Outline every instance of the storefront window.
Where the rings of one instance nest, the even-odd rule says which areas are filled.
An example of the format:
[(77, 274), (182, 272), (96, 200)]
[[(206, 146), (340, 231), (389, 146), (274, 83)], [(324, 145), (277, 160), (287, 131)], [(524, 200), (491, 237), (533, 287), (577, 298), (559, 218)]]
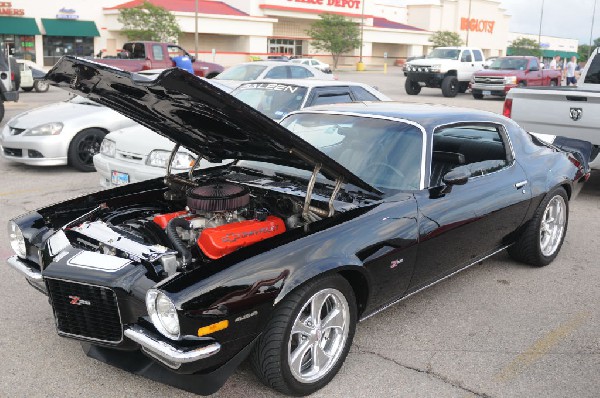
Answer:
[(35, 36), (5, 35), (0, 35), (0, 43), (2, 43), (3, 48), (7, 49), (10, 55), (18, 59), (24, 59), (29, 60), (35, 62), (36, 58), (35, 53)]
[(269, 39), (268, 48), (268, 52), (272, 54), (284, 54), (289, 55), (298, 56), (302, 55), (302, 40), (286, 39)]
[(52, 66), (64, 55), (73, 55), (81, 57), (93, 57), (94, 54), (93, 37), (82, 37), (60, 36), (46, 36), (43, 38), (44, 50), (44, 66)]

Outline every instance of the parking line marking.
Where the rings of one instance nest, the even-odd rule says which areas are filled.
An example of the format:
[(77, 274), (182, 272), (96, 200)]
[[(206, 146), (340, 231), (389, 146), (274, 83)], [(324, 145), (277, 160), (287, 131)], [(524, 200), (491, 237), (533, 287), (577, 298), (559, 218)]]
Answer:
[(39, 192), (41, 190), (37, 189), (32, 189), (34, 190), (21, 190), (5, 192), (0, 192), (0, 196), (7, 196), (16, 194), (25, 193)]
[(549, 352), (553, 347), (570, 334), (589, 318), (589, 312), (580, 312), (567, 321), (538, 340), (525, 351), (519, 355), (509, 364), (496, 374), (494, 380), (498, 382), (506, 382), (516, 376), (522, 371)]

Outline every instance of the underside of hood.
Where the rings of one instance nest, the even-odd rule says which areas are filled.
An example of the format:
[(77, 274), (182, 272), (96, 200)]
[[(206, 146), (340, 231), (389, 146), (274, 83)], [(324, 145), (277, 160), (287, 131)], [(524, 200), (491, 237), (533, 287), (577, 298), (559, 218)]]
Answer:
[(132, 79), (133, 74), (113, 67), (66, 55), (47, 73), (47, 78), (57, 86), (85, 97), (111, 108), (156, 132), (167, 137), (209, 160), (215, 162), (225, 159), (242, 159), (268, 162), (312, 171), (316, 165), (320, 165), (322, 174), (332, 180), (340, 179), (370, 192), (380, 192), (347, 169), (302, 139), (253, 108), (190, 73), (177, 68), (167, 69), (153, 81)]

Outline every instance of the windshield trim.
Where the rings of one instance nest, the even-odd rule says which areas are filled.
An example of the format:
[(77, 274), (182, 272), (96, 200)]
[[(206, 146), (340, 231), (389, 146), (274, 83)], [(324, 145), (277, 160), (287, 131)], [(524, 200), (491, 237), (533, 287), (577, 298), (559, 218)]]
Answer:
[[(352, 116), (375, 119), (386, 120), (404, 123), (415, 127), (421, 131), (423, 138), (422, 142), (421, 165), (420, 169), (421, 173), (419, 185), (419, 190), (425, 189), (426, 156), (428, 143), (427, 138), (427, 133), (424, 127), (419, 123), (406, 119), (397, 117), (366, 113), (343, 111), (331, 111), (309, 110), (301, 110), (292, 112), (287, 115), (279, 122), (280, 124), (289, 117), (299, 114), (326, 114), (331, 115)], [(343, 165), (341, 166), (345, 167), (347, 166)]]

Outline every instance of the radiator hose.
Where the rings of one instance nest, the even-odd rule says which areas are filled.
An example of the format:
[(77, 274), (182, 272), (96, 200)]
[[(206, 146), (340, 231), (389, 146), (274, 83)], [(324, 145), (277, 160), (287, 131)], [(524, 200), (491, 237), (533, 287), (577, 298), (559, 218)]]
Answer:
[(186, 220), (182, 218), (173, 218), (167, 223), (166, 230), (167, 236), (175, 249), (182, 257), (182, 265), (185, 269), (189, 263), (190, 265), (192, 258), (192, 254), (181, 239), (177, 232), (176, 228), (179, 227), (186, 230), (190, 230), (191, 228), (190, 223)]

